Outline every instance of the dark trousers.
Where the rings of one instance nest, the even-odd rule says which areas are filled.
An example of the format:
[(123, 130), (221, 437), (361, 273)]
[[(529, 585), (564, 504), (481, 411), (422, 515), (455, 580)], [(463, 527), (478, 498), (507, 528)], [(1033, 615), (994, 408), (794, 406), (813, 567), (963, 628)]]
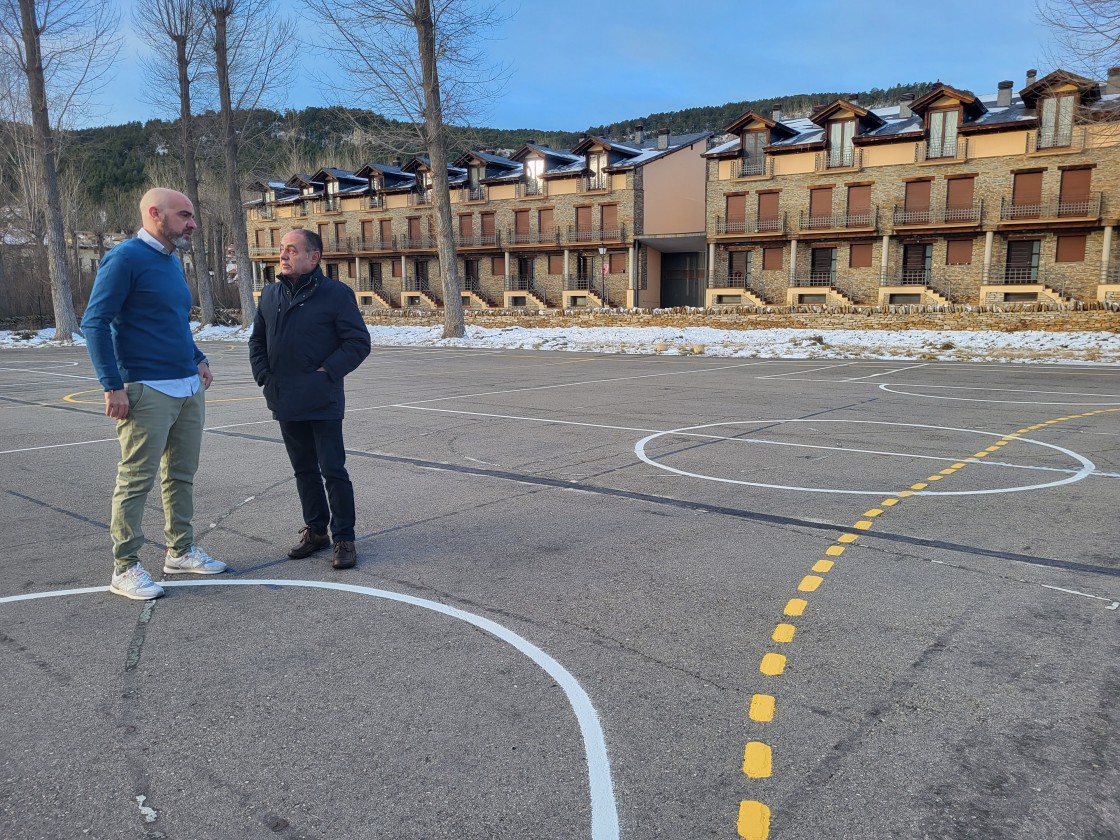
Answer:
[(287, 452), (294, 471), (297, 489), (301, 501), (304, 523), (318, 534), (330, 533), (334, 542), (355, 540), (355, 504), (353, 487), (345, 467), (345, 452), (342, 430), (342, 420), (313, 420), (279, 423)]

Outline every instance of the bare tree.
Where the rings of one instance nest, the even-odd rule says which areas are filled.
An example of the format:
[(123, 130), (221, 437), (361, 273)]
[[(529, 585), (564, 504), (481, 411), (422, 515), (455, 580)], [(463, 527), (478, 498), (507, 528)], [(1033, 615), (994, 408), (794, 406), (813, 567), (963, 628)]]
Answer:
[(192, 94), (192, 86), (202, 73), (208, 72), (213, 66), (205, 37), (206, 11), (200, 0), (149, 0), (134, 7), (134, 26), (138, 33), (161, 33), (164, 39), (151, 44), (152, 54), (145, 63), (146, 76), (157, 83), (145, 87), (152, 94), (152, 103), (160, 107), (166, 100), (165, 91), (173, 86), (178, 90), (179, 147), (183, 165), (184, 190), (194, 206), (200, 224), (193, 237), (191, 269), (198, 293), (202, 324), (212, 324), (217, 321), (211, 277), (207, 268), (206, 229), (202, 223), (203, 209), (200, 200)]
[(328, 37), (323, 47), (335, 54), (335, 65), (347, 68), (351, 82), (349, 93), (370, 108), (401, 119), (415, 131), (413, 138), (427, 150), (431, 168), (436, 242), (442, 280), (444, 304), (444, 337), (463, 337), (465, 330), (460, 283), (453, 234), (448, 172), (446, 125), (466, 120), (487, 99), (490, 85), (500, 77), (500, 69), (484, 66), (480, 35), (498, 23), (496, 8), (465, 0), (304, 0), (310, 11), (324, 22)]
[(234, 247), (237, 281), (241, 304), (241, 323), (247, 327), (253, 323), (255, 309), (241, 181), (240, 148), (246, 138), (238, 136), (237, 114), (259, 108), (267, 97), (285, 87), (299, 50), (292, 23), (279, 14), (274, 0), (204, 0), (209, 16), (208, 26), (213, 38), (215, 72), (219, 98), (229, 218), (229, 240)]
[(1120, 64), (1120, 0), (1038, 0), (1037, 9), (1042, 20), (1054, 31), (1056, 47), (1051, 50), (1056, 64), (1069, 67), (1092, 78), (1101, 78), (1107, 69)]
[(57, 340), (69, 341), (78, 330), (68, 265), (57, 168), (59, 149), (57, 143), (60, 127), (86, 105), (117, 53), (117, 14), (111, 0), (0, 0), (0, 60), (16, 67), (26, 80), (26, 94), (46, 211), (46, 238), (52, 299)]

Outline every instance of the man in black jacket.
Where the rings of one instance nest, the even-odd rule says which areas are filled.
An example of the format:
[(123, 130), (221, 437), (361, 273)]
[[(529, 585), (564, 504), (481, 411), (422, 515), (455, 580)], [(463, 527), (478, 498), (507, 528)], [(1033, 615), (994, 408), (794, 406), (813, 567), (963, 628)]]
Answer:
[(287, 553), (299, 560), (334, 543), (333, 568), (346, 569), (356, 565), (354, 490), (346, 469), (342, 425), (345, 398), (343, 379), (371, 353), (370, 336), (350, 287), (323, 274), (319, 266), (323, 247), (321, 238), (313, 232), (296, 228), (285, 235), (281, 242), (279, 282), (267, 285), (261, 295), (249, 344), (252, 372), (280, 428), (296, 480), (304, 522), (299, 543)]

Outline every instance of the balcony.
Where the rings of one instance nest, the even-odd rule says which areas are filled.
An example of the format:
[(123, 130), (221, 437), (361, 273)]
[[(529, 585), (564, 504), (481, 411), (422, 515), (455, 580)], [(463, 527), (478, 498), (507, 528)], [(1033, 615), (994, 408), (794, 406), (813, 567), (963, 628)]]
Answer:
[(594, 228), (584, 229), (569, 227), (565, 242), (570, 243), (609, 242), (620, 242), (625, 240), (626, 236), (625, 226), (620, 225), (616, 228), (604, 229)]
[(759, 155), (744, 159), (733, 161), (731, 177), (737, 179), (773, 175), (773, 159), (764, 155)]
[(724, 272), (715, 273), (708, 281), (708, 288), (733, 289), (755, 290), (755, 278), (751, 272)]
[(275, 219), (275, 211), (273, 206), (258, 206), (250, 209), (250, 219), (255, 220), (267, 221)]
[(879, 210), (877, 205), (866, 211), (837, 213), (826, 215), (811, 215), (808, 211), (800, 210), (798, 220), (798, 231), (818, 231), (877, 230)]
[(409, 292), (416, 292), (431, 293), (429, 278), (425, 276), (409, 275), (402, 278), (402, 291)]
[(884, 279), (882, 285), (895, 286), (927, 286), (931, 283), (932, 274), (931, 269), (921, 268), (901, 268), (894, 276)]
[(610, 176), (606, 174), (600, 173), (593, 175), (584, 175), (580, 177), (578, 188), (579, 192), (590, 192), (599, 191), (604, 192), (610, 190)]
[(250, 246), (249, 253), (250, 258), (278, 258), (280, 250), (279, 246), (272, 245), (268, 246)]
[(892, 212), (892, 221), (895, 228), (913, 227), (972, 226), (980, 224), (983, 216), (983, 200), (978, 200), (969, 207), (959, 208), (946, 208), (915, 210), (907, 210), (903, 207), (895, 206)]
[(408, 206), (412, 207), (423, 206), (427, 206), (432, 204), (432, 189), (417, 190), (408, 194)]
[(1001, 198), (1000, 223), (1030, 223), (1038, 220), (1057, 221), (1074, 221), (1100, 219), (1102, 204), (1102, 193), (1093, 191), (1087, 198), (1075, 200), (1058, 198), (1036, 203), (1022, 203), (1016, 204), (1008, 197)]
[(517, 184), (517, 197), (542, 197), (547, 195), (547, 183), (541, 179), (533, 178), (527, 178), (525, 181)]
[(317, 214), (335, 214), (341, 212), (341, 199), (337, 196), (331, 196), (327, 198), (319, 200), (315, 202), (314, 212)]
[(1039, 129), (1029, 133), (1026, 142), (1026, 154), (1070, 153), (1082, 151), (1085, 147), (1086, 135), (1086, 128), (1082, 126), (1069, 126), (1055, 130), (1045, 131)]
[(401, 250), (429, 250), (435, 247), (432, 235), (423, 235), (418, 237), (399, 237), (396, 241), (397, 248)]
[(353, 249), (358, 252), (387, 251), (394, 251), (394, 244), (392, 239), (382, 239), (381, 238), (368, 240), (364, 239), (359, 239), (354, 242)]
[(560, 245), (560, 233), (558, 228), (553, 227), (544, 231), (527, 231), (519, 232), (507, 229), (505, 240), (508, 245)]
[(352, 252), (351, 244), (349, 239), (338, 239), (327, 237), (323, 237), (323, 254), (348, 254)]
[(464, 292), (471, 292), (477, 294), (481, 294), (481, 284), (480, 279), (476, 276), (460, 275), (460, 290)]
[(967, 138), (958, 137), (947, 142), (923, 141), (916, 144), (915, 153), (915, 162), (944, 162), (963, 161), (967, 160)]
[(595, 292), (598, 288), (595, 283), (595, 276), (590, 273), (578, 273), (574, 274), (565, 275), (563, 281), (563, 287), (564, 291), (590, 291)]
[(740, 237), (757, 235), (762, 236), (780, 236), (786, 233), (787, 213), (783, 210), (778, 216), (761, 218), (754, 216), (739, 218), (730, 218), (716, 217), (716, 235), (725, 236), (731, 235)]
[(373, 194), (365, 197), (362, 205), (362, 209), (370, 210), (383, 209), (385, 205), (384, 200), (384, 195), (380, 194)]
[(292, 216), (299, 218), (306, 217), (309, 213), (309, 211), (306, 203), (301, 201), (292, 205)]
[(482, 184), (477, 186), (469, 186), (461, 188), (459, 192), (459, 199), (460, 203), (475, 202), (482, 202), (488, 200), (488, 188)]
[(835, 287), (837, 280), (837, 273), (832, 270), (811, 270), (808, 272), (790, 278), (789, 285), (793, 287)]
[(535, 293), (535, 277), (531, 274), (517, 274), (515, 275), (507, 275), (505, 278), (505, 291), (513, 291), (530, 292)]
[(369, 292), (384, 293), (384, 288), (383, 280), (380, 276), (366, 275), (358, 278), (357, 283), (357, 291), (362, 292)]
[(819, 172), (837, 169), (858, 170), (862, 168), (862, 149), (855, 148), (830, 150), (817, 153), (815, 159), (815, 171)]
[(458, 235), (455, 238), (456, 247), (463, 248), (489, 248), (500, 247), (501, 243), (501, 238), (499, 234), (495, 233), (482, 233), (484, 234)]

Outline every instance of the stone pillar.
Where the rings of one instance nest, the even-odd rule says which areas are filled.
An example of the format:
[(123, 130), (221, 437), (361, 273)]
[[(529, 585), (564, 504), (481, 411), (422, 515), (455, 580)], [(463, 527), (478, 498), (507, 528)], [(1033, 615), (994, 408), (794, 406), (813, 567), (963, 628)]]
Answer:
[(888, 267), (889, 250), (890, 234), (884, 234), (882, 238), (881, 255), (881, 286), (887, 285)]
[(1110, 261), (1110, 257), (1113, 226), (1109, 225), (1104, 227), (1104, 232), (1102, 250), (1100, 276), (1099, 282), (1103, 284), (1108, 281), (1108, 270)]
[(993, 249), (994, 235), (994, 231), (986, 231), (984, 261), (983, 265), (981, 283), (986, 284), (989, 282)]
[(790, 240), (791, 249), (790, 266), (789, 273), (790, 285), (793, 285), (796, 276), (797, 260), (797, 253), (796, 249), (797, 245), (797, 240)]

